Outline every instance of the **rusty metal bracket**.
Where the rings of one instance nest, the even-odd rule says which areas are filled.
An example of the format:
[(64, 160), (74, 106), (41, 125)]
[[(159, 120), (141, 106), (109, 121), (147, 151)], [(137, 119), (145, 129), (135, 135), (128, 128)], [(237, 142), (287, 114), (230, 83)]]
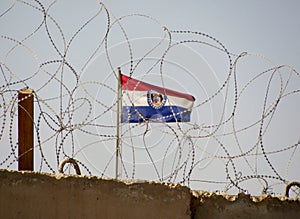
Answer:
[(81, 172), (79, 166), (76, 161), (77, 160), (75, 160), (72, 158), (65, 158), (64, 161), (63, 159), (59, 165), (58, 169), (59, 173), (64, 173), (63, 170), (65, 164), (67, 163), (71, 163), (73, 166), (75, 170), (77, 175), (81, 175)]
[(289, 197), (289, 191), (291, 187), (296, 186), (300, 188), (300, 182), (293, 181), (291, 182), (286, 185), (285, 196), (288, 197)]

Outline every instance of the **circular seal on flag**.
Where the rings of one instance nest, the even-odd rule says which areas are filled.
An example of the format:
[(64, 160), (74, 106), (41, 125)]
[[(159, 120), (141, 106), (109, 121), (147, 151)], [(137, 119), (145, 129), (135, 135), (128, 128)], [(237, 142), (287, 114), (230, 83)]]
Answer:
[(154, 108), (157, 109), (159, 109), (165, 105), (167, 97), (166, 95), (158, 92), (154, 90), (148, 90), (147, 95), (148, 104)]

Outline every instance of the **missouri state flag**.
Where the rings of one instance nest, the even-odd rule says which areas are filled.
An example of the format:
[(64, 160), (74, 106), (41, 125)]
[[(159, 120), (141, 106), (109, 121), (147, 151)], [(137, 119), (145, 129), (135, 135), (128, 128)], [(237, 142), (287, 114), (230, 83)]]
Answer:
[(161, 87), (149, 84), (121, 74), (122, 100), (122, 118), (121, 122), (126, 123), (140, 123), (148, 121), (151, 122), (190, 122), (191, 112), (195, 99), (192, 95), (179, 92)]

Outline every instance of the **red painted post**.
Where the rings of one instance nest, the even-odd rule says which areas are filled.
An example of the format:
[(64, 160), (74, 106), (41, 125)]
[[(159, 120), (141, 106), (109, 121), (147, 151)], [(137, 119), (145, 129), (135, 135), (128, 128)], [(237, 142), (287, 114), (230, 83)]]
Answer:
[(33, 133), (34, 127), (34, 111), (33, 100), (34, 90), (27, 88), (19, 90), (18, 95), (18, 170), (28, 170), (33, 171), (34, 162), (33, 158), (34, 154), (34, 149), (33, 151), (34, 143), (33, 139), (34, 137)]

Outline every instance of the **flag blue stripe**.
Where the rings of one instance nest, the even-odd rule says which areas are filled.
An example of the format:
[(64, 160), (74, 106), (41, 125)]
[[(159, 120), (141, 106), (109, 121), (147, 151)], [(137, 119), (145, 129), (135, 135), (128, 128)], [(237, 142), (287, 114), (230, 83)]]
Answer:
[(186, 109), (186, 108), (175, 106), (163, 106), (162, 108), (158, 109), (154, 109), (153, 107), (149, 106), (123, 106), (122, 109), (122, 123), (140, 123), (144, 122), (144, 119), (155, 122), (189, 122), (190, 120), (191, 111)]

